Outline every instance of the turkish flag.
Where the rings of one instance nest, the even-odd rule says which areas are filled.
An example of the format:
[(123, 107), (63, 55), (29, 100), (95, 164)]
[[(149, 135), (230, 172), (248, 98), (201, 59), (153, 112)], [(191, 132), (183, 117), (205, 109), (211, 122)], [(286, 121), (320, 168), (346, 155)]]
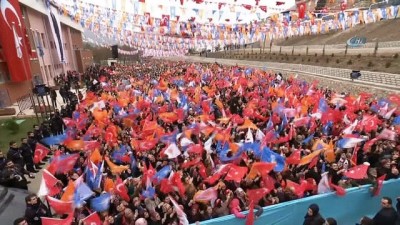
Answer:
[(243, 4), (242, 6), (248, 10), (251, 10), (252, 6), (247, 4)]
[(15, 82), (19, 82), (31, 79), (30, 58), (28, 48), (29, 46), (28, 41), (25, 36), (26, 32), (25, 23), (21, 15), (21, 11), (18, 0), (7, 0), (1, 1), (0, 30), (3, 32), (0, 32), (0, 40), (5, 58), (6, 59), (11, 80)]
[(286, 158), (286, 163), (289, 164), (298, 164), (300, 163), (301, 155), (301, 150), (295, 150), (290, 156)]
[(101, 225), (103, 224), (98, 214), (96, 213), (98, 212), (94, 212), (82, 220), (83, 221), (83, 225)]
[(53, 160), (49, 166), (49, 167), (54, 169), (54, 172), (62, 174), (68, 172), (72, 170), (76, 162), (79, 157), (79, 154), (72, 154), (70, 155), (62, 155), (58, 157), (54, 157)]
[(168, 15), (162, 15), (162, 17), (161, 21), (160, 26), (169, 26), (169, 24), (170, 16)]
[(225, 180), (232, 180), (238, 183), (240, 183), (242, 179), (246, 174), (248, 170), (248, 168), (246, 167), (240, 167), (235, 165), (231, 165), (229, 170), (225, 178)]
[(336, 185), (331, 182), (331, 178), (329, 181), (329, 187), (334, 190), (335, 190), (337, 195), (340, 196), (345, 196), (346, 194), (346, 190), (340, 186)]
[(340, 7), (342, 11), (346, 10), (347, 6), (348, 5), (344, 2), (341, 2), (340, 5)]
[(386, 174), (384, 174), (384, 175), (378, 178), (377, 179), (377, 186), (373, 193), (373, 196), (378, 196), (380, 193), (383, 186), (383, 181), (385, 180), (386, 176)]
[(33, 159), (35, 164), (37, 164), (47, 156), (50, 151), (50, 150), (43, 145), (39, 143), (36, 143), (36, 146), (34, 154), (34, 159)]
[(175, 173), (171, 176), (170, 180), (171, 184), (181, 195), (182, 197), (185, 193), (185, 188), (183, 182), (182, 184), (181, 175), (179, 173)]
[(251, 200), (249, 207), (249, 212), (247, 216), (246, 223), (246, 225), (253, 225), (254, 223), (255, 218), (254, 217), (254, 204), (256, 204), (252, 201)]
[(369, 166), (370, 165), (362, 164), (351, 168), (347, 171), (344, 173), (344, 177), (345, 176), (352, 179), (364, 179), (366, 177)]
[(117, 194), (124, 200), (128, 202), (130, 202), (130, 197), (129, 197), (127, 188), (120, 177), (118, 177), (116, 181), (116, 186), (114, 190), (116, 193)]
[(247, 190), (247, 195), (250, 201), (255, 201), (253, 202), (258, 203), (260, 199), (261, 199), (267, 194), (271, 191), (271, 189), (265, 188), (260, 188), (256, 189), (251, 189)]
[(64, 201), (48, 196), (46, 196), (46, 198), (50, 206), (54, 211), (57, 214), (62, 215), (71, 213), (73, 210), (72, 201)]
[(290, 180), (286, 180), (288, 181), (286, 182), (287, 186), (285, 187), (291, 188), (294, 194), (295, 194), (299, 197), (302, 197), (304, 194), (304, 186), (301, 185), (294, 182)]
[(276, 1), (276, 6), (284, 5), (286, 3), (281, 1)]
[(260, 6), (260, 9), (265, 12), (267, 12), (267, 6)]
[(72, 212), (68, 217), (64, 219), (52, 218), (45, 217), (41, 217), (42, 225), (68, 225), (72, 224), (74, 218), (74, 214)]
[(298, 14), (300, 19), (303, 19), (305, 17), (306, 7), (306, 2), (302, 2), (302, 3), (297, 4)]
[(75, 124), (76, 126), (76, 123), (73, 119), (69, 118), (63, 118), (63, 123), (64, 121), (65, 126), (70, 127), (74, 126)]
[(59, 180), (53, 176), (50, 172), (45, 169), (43, 171), (42, 178), (38, 194), (39, 197), (44, 196), (53, 196), (61, 192), (61, 188), (58, 185)]
[(84, 146), (83, 150), (86, 151), (94, 151), (94, 150), (99, 148), (101, 147), (101, 143), (97, 141), (84, 141)]

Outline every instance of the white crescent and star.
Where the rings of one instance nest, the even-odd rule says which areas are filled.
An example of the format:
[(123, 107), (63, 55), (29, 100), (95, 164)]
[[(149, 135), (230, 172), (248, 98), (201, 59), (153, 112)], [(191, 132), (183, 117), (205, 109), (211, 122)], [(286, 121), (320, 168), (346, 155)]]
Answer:
[(7, 0), (2, 0), (0, 6), (2, 15), (5, 21), (10, 28), (11, 29), (12, 29), (6, 16), (6, 12), (8, 8), (14, 15), (15, 15), (18, 20), (18, 25), (21, 26), (21, 22), (17, 12), (13, 5)]

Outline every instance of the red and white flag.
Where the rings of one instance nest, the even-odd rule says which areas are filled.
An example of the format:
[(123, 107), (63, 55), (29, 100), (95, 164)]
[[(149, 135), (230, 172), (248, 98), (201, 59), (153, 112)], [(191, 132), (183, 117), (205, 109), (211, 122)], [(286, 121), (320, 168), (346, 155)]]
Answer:
[(50, 206), (54, 211), (57, 215), (69, 214), (73, 212), (73, 208), (72, 201), (64, 201), (48, 196), (46, 196), (46, 198)]
[(74, 218), (74, 214), (72, 212), (68, 217), (64, 219), (52, 218), (45, 217), (41, 217), (42, 225), (68, 225), (72, 224)]
[(98, 214), (96, 213), (98, 212), (94, 212), (82, 220), (83, 221), (83, 225), (101, 225), (103, 224)]
[(53, 196), (61, 192), (61, 188), (56, 184), (60, 181), (58, 179), (53, 176), (50, 172), (45, 169), (43, 171), (42, 178), (39, 190), (37, 194), (39, 197), (44, 196)]
[(378, 178), (377, 179), (377, 187), (373, 193), (373, 196), (378, 196), (380, 193), (383, 186), (383, 183), (386, 177), (386, 174), (384, 174), (384, 175)]
[(353, 179), (364, 179), (366, 177), (369, 166), (368, 162), (351, 168), (343, 174), (347, 177)]
[(35, 164), (37, 164), (47, 156), (50, 151), (50, 150), (43, 145), (39, 143), (36, 143), (36, 145), (34, 155), (34, 159), (33, 159)]
[(31, 78), (30, 58), (29, 53), (31, 50), (29, 46), (29, 40), (27, 39), (25, 34), (26, 30), (25, 24), (22, 17), (20, 6), (18, 0), (2, 0), (0, 5), (1, 9), (0, 22), (0, 40), (2, 47), (3, 53), (8, 64), (8, 68), (10, 75), (11, 80), (15, 82), (19, 82), (27, 80)]
[(170, 199), (173, 204), (174, 207), (177, 214), (177, 216), (179, 220), (179, 225), (189, 225), (189, 223), (186, 215), (181, 206), (175, 201), (173, 197), (169, 196)]

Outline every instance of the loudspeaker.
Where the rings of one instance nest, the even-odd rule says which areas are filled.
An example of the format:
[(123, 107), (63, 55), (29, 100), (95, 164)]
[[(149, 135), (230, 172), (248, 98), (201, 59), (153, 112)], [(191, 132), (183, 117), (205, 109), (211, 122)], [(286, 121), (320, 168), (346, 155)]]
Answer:
[(113, 47), (112, 45), (112, 58), (117, 59), (118, 57), (118, 45), (114, 45)]

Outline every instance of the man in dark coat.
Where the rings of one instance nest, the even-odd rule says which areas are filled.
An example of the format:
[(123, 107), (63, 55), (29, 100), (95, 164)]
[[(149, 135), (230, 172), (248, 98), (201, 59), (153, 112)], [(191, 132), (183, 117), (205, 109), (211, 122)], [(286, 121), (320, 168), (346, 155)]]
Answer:
[(392, 199), (388, 197), (383, 197), (381, 200), (381, 205), (382, 207), (380, 211), (373, 217), (374, 225), (396, 225), (396, 222), (398, 218), (398, 215), (395, 209), (393, 208), (392, 203)]
[(316, 204), (311, 204), (308, 209), (308, 211), (305, 217), (303, 225), (324, 225), (325, 221), (321, 215), (320, 216), (319, 210), (319, 206)]
[(21, 152), (19, 148), (18, 147), (17, 143), (15, 141), (11, 141), (9, 144), (9, 150), (7, 154), (7, 159), (12, 161), (14, 164), (18, 164), (19, 166), (23, 168), (24, 166), (24, 160), (21, 154)]
[(45, 206), (35, 194), (31, 194), (27, 196), (26, 195), (25, 199), (27, 207), (26, 206), (25, 214), (25, 218), (27, 221), (29, 225), (41, 225), (41, 217), (51, 217), (51, 213), (49, 209)]
[(26, 138), (21, 138), (21, 143), (20, 148), (21, 154), (25, 163), (26, 167), (26, 169), (30, 172), (35, 173), (37, 172), (34, 167), (33, 156), (34, 158), (34, 149), (32, 149), (28, 143), (28, 139)]

